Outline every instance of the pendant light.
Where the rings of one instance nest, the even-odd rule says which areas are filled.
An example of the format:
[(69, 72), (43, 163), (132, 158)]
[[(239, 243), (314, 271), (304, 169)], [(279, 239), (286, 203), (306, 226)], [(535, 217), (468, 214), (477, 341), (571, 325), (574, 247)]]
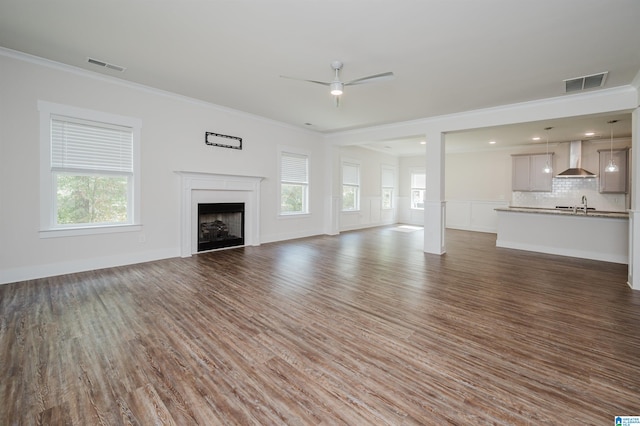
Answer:
[(547, 135), (546, 138), (546, 161), (545, 165), (543, 169), (543, 173), (548, 174), (552, 173), (552, 169), (551, 164), (549, 153), (549, 131), (553, 128), (548, 126), (545, 130)]
[(613, 158), (613, 124), (617, 122), (619, 120), (612, 120), (607, 122), (610, 124), (611, 131), (610, 148), (610, 159), (609, 163), (605, 169), (606, 172), (614, 173), (619, 171), (619, 169), (615, 162)]

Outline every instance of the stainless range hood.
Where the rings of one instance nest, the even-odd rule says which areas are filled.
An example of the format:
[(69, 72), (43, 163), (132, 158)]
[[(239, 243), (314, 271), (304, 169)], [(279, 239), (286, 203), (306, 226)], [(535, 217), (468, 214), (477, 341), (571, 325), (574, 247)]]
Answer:
[(555, 176), (561, 178), (594, 178), (597, 176), (595, 174), (585, 169), (581, 168), (581, 161), (582, 141), (572, 141), (570, 144), (570, 155), (569, 168)]

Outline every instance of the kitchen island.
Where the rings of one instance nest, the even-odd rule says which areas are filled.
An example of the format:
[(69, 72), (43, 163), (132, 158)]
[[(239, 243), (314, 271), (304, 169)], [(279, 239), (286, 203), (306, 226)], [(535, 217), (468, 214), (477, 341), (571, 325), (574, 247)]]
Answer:
[(496, 209), (497, 215), (497, 237), (496, 246), (501, 247), (619, 263), (628, 264), (629, 240), (628, 213), (622, 212), (588, 211), (585, 215), (584, 211), (578, 211), (546, 208), (509, 207)]

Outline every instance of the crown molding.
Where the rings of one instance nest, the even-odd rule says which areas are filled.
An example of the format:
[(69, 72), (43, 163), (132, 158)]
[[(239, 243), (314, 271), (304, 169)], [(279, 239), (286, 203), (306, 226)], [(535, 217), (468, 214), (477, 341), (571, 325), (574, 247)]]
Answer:
[(81, 77), (93, 79), (99, 81), (115, 84), (134, 90), (168, 98), (173, 100), (187, 103), (231, 114), (293, 130), (315, 135), (319, 135), (319, 132), (311, 129), (296, 126), (239, 110), (226, 107), (153, 87), (133, 82), (120, 78), (103, 74), (85, 69), (14, 50), (5, 48), (0, 46), (0, 57), (5, 57), (60, 71), (77, 75)]

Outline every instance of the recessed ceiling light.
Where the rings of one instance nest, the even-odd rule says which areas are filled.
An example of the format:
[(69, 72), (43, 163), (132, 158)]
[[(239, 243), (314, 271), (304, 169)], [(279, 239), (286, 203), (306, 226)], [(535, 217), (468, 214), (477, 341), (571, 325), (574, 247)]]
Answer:
[(537, 137), (533, 137), (532, 140), (537, 141), (541, 139), (542, 138), (535, 136)]
[(596, 135), (595, 134), (595, 132), (586, 132), (585, 135), (586, 136), (588, 137)]
[(421, 146), (422, 145), (426, 145), (426, 141), (420, 141)]
[(497, 141), (493, 140), (488, 142), (490, 143), (488, 144), (492, 144), (492, 145), (497, 143), (495, 142)]

